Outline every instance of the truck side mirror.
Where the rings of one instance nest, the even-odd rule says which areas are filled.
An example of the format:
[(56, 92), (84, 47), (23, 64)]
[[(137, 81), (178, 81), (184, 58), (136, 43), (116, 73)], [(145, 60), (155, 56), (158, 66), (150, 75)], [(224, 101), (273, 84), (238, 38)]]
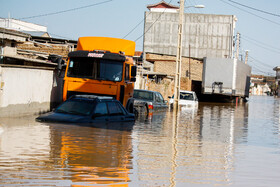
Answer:
[(58, 70), (61, 70), (59, 71), (63, 70), (64, 67), (65, 69), (65, 61), (61, 58), (60, 57), (57, 61), (58, 64), (57, 65)]
[(131, 76), (134, 77), (136, 76), (137, 72), (137, 66), (132, 66), (131, 69)]

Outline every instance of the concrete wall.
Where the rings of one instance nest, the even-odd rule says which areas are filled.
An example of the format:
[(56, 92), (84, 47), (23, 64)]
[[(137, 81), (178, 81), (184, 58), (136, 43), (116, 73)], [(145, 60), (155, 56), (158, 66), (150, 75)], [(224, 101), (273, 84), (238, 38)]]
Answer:
[(47, 27), (45, 26), (40, 25), (23, 21), (14, 19), (4, 18), (0, 18), (0, 27), (2, 27), (8, 29), (16, 30), (21, 31), (34, 31), (38, 32), (39, 31), (43, 32), (47, 32)]
[(51, 104), (60, 102), (61, 98), (62, 85), (60, 79), (58, 79), (54, 70), (48, 69), (39, 69), (21, 68), (1, 65), (0, 68), (0, 117), (17, 116), (36, 114), (50, 110)]
[[(232, 15), (220, 15), (198, 14), (184, 14), (183, 37), (183, 48), (182, 52), (183, 56), (188, 56), (196, 58), (212, 57), (225, 58), (230, 58), (233, 54), (233, 40), (236, 17)], [(154, 53), (170, 55), (176, 55), (177, 48), (178, 22), (178, 13), (169, 13), (147, 12), (145, 14), (145, 19), (144, 52), (147, 53)], [(189, 55), (189, 44), (190, 46), (191, 55)]]

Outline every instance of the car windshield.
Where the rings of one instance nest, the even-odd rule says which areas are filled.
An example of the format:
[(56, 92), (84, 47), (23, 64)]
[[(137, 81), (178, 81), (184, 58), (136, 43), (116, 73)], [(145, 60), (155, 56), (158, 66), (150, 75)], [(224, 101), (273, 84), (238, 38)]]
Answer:
[(74, 99), (76, 100), (69, 100), (60, 105), (55, 111), (55, 112), (59, 113), (63, 113), (79, 115), (87, 115), (91, 114), (91, 113), (93, 109), (94, 105), (92, 101), (89, 102), (85, 100), (78, 100)]
[(133, 97), (137, 99), (152, 100), (153, 100), (153, 93), (151, 92), (142, 91), (134, 90), (134, 94)]
[(103, 80), (114, 81), (118, 82), (122, 81), (123, 71), (123, 63), (118, 61), (107, 60), (101, 59), (92, 58), (80, 57), (75, 57), (70, 59), (69, 64), (67, 76), (72, 77), (86, 78), (98, 80)]
[[(194, 100), (193, 94), (192, 93), (188, 93), (180, 92), (180, 99), (183, 100)], [(173, 94), (172, 99), (174, 99), (174, 95)]]
[(180, 95), (180, 99), (185, 100), (194, 100), (193, 95), (192, 93), (185, 93), (181, 92)]

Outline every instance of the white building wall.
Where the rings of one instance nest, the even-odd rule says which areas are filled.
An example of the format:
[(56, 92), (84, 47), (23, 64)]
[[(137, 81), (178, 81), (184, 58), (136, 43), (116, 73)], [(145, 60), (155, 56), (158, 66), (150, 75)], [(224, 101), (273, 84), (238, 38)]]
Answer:
[[(182, 52), (183, 56), (189, 56), (197, 58), (211, 57), (220, 58), (231, 58), (233, 54), (233, 40), (236, 18), (234, 15), (222, 15), (200, 14), (184, 14), (183, 34), (183, 47)], [(145, 18), (144, 53), (152, 53), (170, 55), (176, 55), (177, 51), (178, 35), (178, 27), (179, 17), (178, 13), (172, 13), (166, 12), (162, 13), (158, 12), (146, 12)], [(190, 48), (191, 55), (189, 55), (189, 44)]]
[(0, 66), (0, 117), (7, 116), (34, 114), (50, 110), (50, 106), (51, 102), (57, 102), (59, 96), (58, 89), (56, 89), (57, 85), (53, 70), (37, 69), (17, 68)]
[(20, 20), (12, 19), (6, 18), (8, 19), (2, 18), (0, 18), (0, 27), (2, 27), (8, 29), (20, 31), (26, 31), (47, 32), (47, 27), (40, 25), (32, 23), (25, 22)]

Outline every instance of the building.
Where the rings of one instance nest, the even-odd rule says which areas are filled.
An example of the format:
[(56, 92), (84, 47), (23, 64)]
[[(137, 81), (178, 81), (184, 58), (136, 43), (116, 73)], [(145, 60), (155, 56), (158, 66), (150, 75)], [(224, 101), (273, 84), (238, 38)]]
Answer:
[(276, 91), (275, 95), (279, 97), (280, 95), (280, 66), (278, 66), (272, 69), (275, 71), (276, 71), (276, 78), (275, 82), (276, 88), (275, 87)]
[[(234, 60), (234, 50), (235, 52), (234, 40), (235, 26), (237, 19), (234, 15), (193, 14), (184, 13), (184, 18), (182, 34), (182, 53), (181, 76), (180, 85), (181, 89), (192, 90), (196, 92), (198, 96), (204, 94), (213, 94), (213, 84), (218, 81), (213, 79), (218, 79), (221, 86), (223, 83), (223, 89), (220, 89), (219, 95), (226, 95), (232, 97), (247, 95), (249, 94), (249, 85), (251, 69), (248, 65), (241, 65), (242, 62), (237, 59)], [(171, 79), (175, 77), (176, 59), (178, 44), (179, 7), (171, 5), (162, 0), (161, 2), (146, 7), (150, 10), (145, 13), (144, 41), (143, 60), (143, 67), (154, 74), (158, 73), (165, 74)], [(206, 63), (211, 61), (211, 66), (217, 67), (220, 66), (226, 67), (230, 74), (219, 72), (214, 68), (204, 67)], [(209, 82), (209, 78), (204, 75), (210, 75), (214, 82)], [(174, 89), (169, 89), (167, 96), (172, 94)], [(224, 75), (231, 79), (224, 83), (225, 78)], [(169, 88), (173, 88), (174, 81), (172, 80)], [(205, 88), (210, 85), (211, 92)], [(241, 75), (241, 79), (235, 75)], [(211, 72), (204, 72), (211, 69)], [(240, 67), (245, 69), (240, 71)], [(213, 76), (213, 73), (218, 76)]]
[(5, 29), (18, 31), (29, 34), (34, 35), (46, 37), (50, 37), (50, 36), (47, 31), (47, 27), (45, 26), (40, 25), (15, 19), (11, 18), (0, 18), (0, 27)]
[[(194, 14), (184, 13), (183, 33), (182, 31), (183, 39), (183, 43), (182, 56), (186, 57), (199, 58), (201, 59), (205, 57), (220, 58), (232, 58), (234, 49), (234, 32), (237, 19), (234, 15), (224, 15), (202, 14)], [(150, 11), (145, 12), (144, 45), (144, 52), (147, 54), (153, 54), (176, 55), (177, 49), (177, 45), (178, 25), (179, 15), (177, 11), (180, 7), (175, 7), (163, 1), (157, 4), (147, 6)]]
[(252, 95), (274, 95), (276, 90), (275, 88), (276, 82), (276, 81), (275, 77), (271, 76), (257, 75), (252, 74), (251, 76), (251, 80), (250, 93)]
[(58, 55), (66, 58), (68, 53), (74, 49), (77, 43), (76, 41), (66, 40), (40, 36), (34, 36), (25, 32), (4, 28), (0, 28), (0, 117), (17, 116), (28, 115), (48, 111), (54, 106), (61, 101), (62, 83), (62, 77), (60, 77), (56, 69), (58, 63), (49, 61), (50, 56)]

